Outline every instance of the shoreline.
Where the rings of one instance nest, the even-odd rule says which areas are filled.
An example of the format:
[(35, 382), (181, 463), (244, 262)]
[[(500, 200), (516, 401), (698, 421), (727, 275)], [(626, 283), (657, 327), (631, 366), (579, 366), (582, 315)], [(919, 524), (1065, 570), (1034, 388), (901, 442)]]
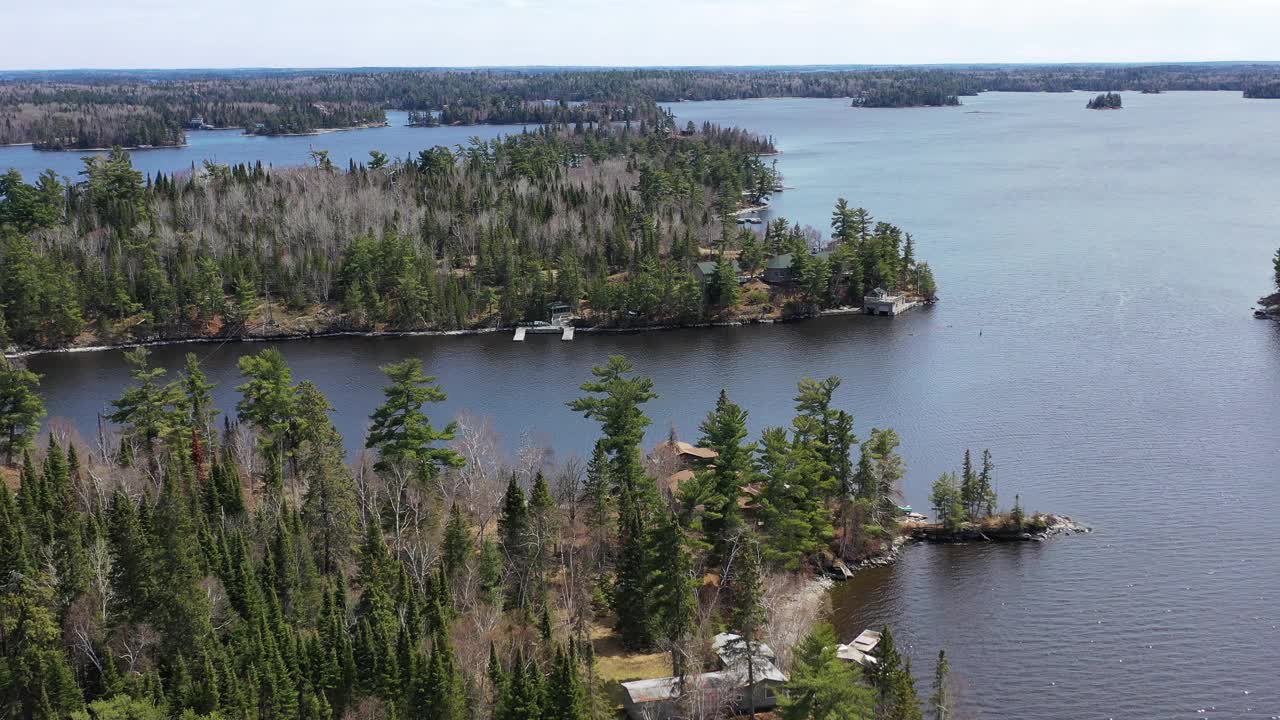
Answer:
[[(34, 147), (35, 143), (23, 143), (15, 146), (27, 145), (32, 146), (33, 152), (108, 152), (114, 149), (114, 147), (75, 148), (44, 148)], [(156, 150), (168, 150), (181, 149), (190, 147), (190, 143), (185, 142), (175, 145), (126, 146), (121, 146), (120, 149), (125, 151), (134, 152)]]
[[(448, 330), (334, 330), (312, 332), (283, 332), (268, 334), (181, 337), (53, 348), (0, 349), (0, 355), (10, 359), (14, 359), (46, 355), (97, 352), (188, 344), (260, 342), (277, 342), (346, 337), (383, 338), (412, 337), (448, 337), (481, 335), (514, 331), (517, 326), (499, 326)], [(753, 325), (770, 325), (805, 321), (817, 318), (862, 315), (862, 307), (840, 307), (820, 311), (814, 314), (783, 318), (759, 317), (686, 324), (657, 324), (627, 327), (587, 326), (575, 327), (575, 334), (618, 334), (697, 329), (739, 327)]]
[(891, 546), (879, 554), (850, 565), (836, 558), (814, 578), (843, 581), (853, 578), (859, 571), (893, 565), (901, 556), (906, 547), (920, 544), (948, 545), (978, 543), (1031, 542), (1043, 542), (1054, 538), (1080, 534), (1089, 534), (1094, 531), (1090, 526), (1076, 521), (1069, 516), (1046, 513), (1039, 516), (1046, 521), (1046, 527), (1038, 532), (988, 536), (976, 530), (942, 534), (931, 534), (920, 530), (936, 528), (938, 526), (900, 524), (900, 533), (895, 537)]

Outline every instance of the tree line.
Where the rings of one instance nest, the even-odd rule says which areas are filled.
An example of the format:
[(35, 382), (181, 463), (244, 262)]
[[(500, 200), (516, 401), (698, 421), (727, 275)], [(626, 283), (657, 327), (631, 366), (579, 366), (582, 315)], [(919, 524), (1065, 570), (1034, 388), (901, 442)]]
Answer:
[(960, 97), (986, 91), (1142, 90), (1237, 90), (1249, 97), (1267, 97), (1279, 71), (1273, 65), (1231, 63), (1174, 65), (961, 66), (947, 69), (908, 67), (711, 69), (513, 70), (91, 71), (11, 73), (0, 82), (0, 144), (30, 142), (73, 148), (172, 144), (181, 141), (181, 129), (199, 117), (204, 124), (270, 134), (307, 132), (324, 127), (345, 127), (382, 122), (387, 108), (415, 111), (416, 124), (575, 122), (653, 119), (658, 111), (655, 103), (770, 97), (854, 98), (864, 107), (957, 105)]
[(237, 406), (222, 416), (195, 355), (171, 381), (142, 348), (126, 353), (133, 375), (92, 444), (54, 427), (37, 453), (33, 443), (43, 410), (34, 373), (0, 362), (0, 438), (17, 483), (0, 489), (0, 714), (23, 719), (384, 718), (570, 720), (613, 717), (591, 637), (607, 626), (628, 649), (669, 652), (673, 674), (686, 677), (709, 664), (711, 635), (727, 628), (754, 642), (765, 639), (794, 658), (782, 712), (785, 718), (920, 718), (925, 705), (888, 631), (874, 673), (864, 678), (855, 665), (833, 661), (831, 629), (819, 626), (791, 652), (778, 626), (795, 618), (771, 611), (773, 594), (828, 552), (854, 559), (892, 542), (903, 466), (896, 432), (877, 428), (860, 444), (850, 414), (834, 406), (839, 379), (800, 381), (791, 426), (765, 429), (757, 441), (748, 441), (747, 412), (723, 393), (699, 428), (701, 444), (720, 453), (679, 487), (658, 487), (658, 466), (641, 451), (654, 384), (619, 356), (596, 368), (569, 409), (599, 423), (600, 433), (589, 462), (549, 463), (546, 450), (524, 446), (515, 462), (504, 461), (490, 430), (471, 418), (437, 425), (428, 408), (447, 396), (415, 358), (388, 365), (384, 401), (371, 416), (363, 452), (348, 463), (325, 396), (309, 381), (298, 381), (275, 348), (241, 358)]

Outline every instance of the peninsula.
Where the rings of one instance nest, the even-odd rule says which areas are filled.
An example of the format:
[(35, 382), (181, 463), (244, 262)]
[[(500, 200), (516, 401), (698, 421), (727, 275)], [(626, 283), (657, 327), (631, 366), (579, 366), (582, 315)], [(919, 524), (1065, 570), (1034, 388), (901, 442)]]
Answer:
[[(424, 149), (416, 159), (393, 161), (375, 150), (367, 163), (337, 169), (324, 151), (313, 152), (314, 166), (289, 169), (208, 164), (194, 174), (142, 176), (124, 150), (86, 159), (85, 180), (68, 185), (49, 172), (30, 185), (14, 171), (0, 177), (0, 276), (0, 345), (32, 350), (204, 339), (302, 337), (338, 333), (474, 332), (548, 320), (553, 313), (587, 328), (642, 328), (784, 320), (857, 309), (875, 295), (877, 314), (890, 314), (937, 296), (932, 271), (917, 255), (913, 235), (839, 199), (833, 212), (830, 237), (780, 218), (756, 225), (745, 220), (779, 188), (780, 178), (760, 157), (774, 149), (768, 140), (741, 130), (713, 126), (677, 131), (665, 112), (654, 125), (571, 128), (558, 126), (461, 147)], [(38, 241), (53, 234), (65, 240), (51, 244)]]

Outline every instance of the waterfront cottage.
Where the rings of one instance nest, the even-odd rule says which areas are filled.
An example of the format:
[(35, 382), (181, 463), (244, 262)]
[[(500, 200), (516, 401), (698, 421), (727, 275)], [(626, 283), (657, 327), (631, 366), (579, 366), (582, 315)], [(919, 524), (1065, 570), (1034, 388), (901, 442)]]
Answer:
[(792, 267), (793, 257), (791, 252), (770, 257), (766, 263), (763, 276), (765, 282), (771, 284), (786, 284), (793, 281), (794, 275)]
[[(700, 283), (704, 285), (708, 284), (715, 275), (717, 263), (714, 261), (705, 261), (694, 264), (693, 273)], [(742, 272), (736, 260), (731, 260), (729, 263), (736, 279), (740, 283), (745, 281), (745, 277)]]

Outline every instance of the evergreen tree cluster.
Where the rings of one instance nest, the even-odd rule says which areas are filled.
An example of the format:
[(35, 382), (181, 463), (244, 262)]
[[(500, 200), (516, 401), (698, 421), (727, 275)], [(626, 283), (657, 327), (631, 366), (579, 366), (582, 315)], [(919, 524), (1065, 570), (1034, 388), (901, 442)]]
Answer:
[[(238, 403), (224, 413), (213, 404), (213, 387), (193, 354), (175, 377), (151, 365), (145, 348), (127, 353), (133, 380), (113, 403), (110, 426), (93, 451), (55, 435), (32, 447), (39, 417), (38, 376), (9, 363), (0, 367), (0, 429), (15, 467), (17, 492), (0, 483), (0, 716), (22, 718), (409, 718), (574, 720), (606, 717), (611, 710), (594, 667), (591, 627), (608, 619), (627, 648), (668, 650), (675, 676), (701, 671), (699, 648), (721, 629), (737, 631), (751, 654), (766, 632), (765, 577), (809, 565), (844, 542), (844, 516), (863, 506), (865, 524), (894, 522), (896, 486), (903, 473), (894, 432), (874, 429), (856, 461), (852, 416), (833, 405), (838, 379), (800, 382), (794, 422), (748, 442), (747, 413), (723, 393), (700, 427), (702, 445), (719, 453), (673, 494), (661, 492), (641, 451), (654, 384), (619, 356), (598, 367), (569, 408), (600, 424), (600, 438), (580, 482), (562, 471), (553, 479), (538, 466), (508, 471), (496, 496), (471, 487), (457, 423), (433, 423), (428, 408), (446, 395), (416, 359), (386, 365), (385, 400), (371, 416), (365, 454), (349, 465), (327, 400), (310, 381), (297, 381), (278, 349), (242, 357)], [(802, 653), (815, 676), (795, 686), (860, 705), (870, 691), (830, 688), (827, 652), (815, 646)]]
[(930, 500), (938, 521), (951, 530), (957, 529), (965, 523), (978, 523), (995, 515), (998, 501), (994, 483), (994, 463), (989, 450), (983, 450), (980, 469), (975, 469), (970, 452), (967, 448), (964, 454), (961, 474), (957, 476), (954, 472), (943, 473), (933, 485)]

